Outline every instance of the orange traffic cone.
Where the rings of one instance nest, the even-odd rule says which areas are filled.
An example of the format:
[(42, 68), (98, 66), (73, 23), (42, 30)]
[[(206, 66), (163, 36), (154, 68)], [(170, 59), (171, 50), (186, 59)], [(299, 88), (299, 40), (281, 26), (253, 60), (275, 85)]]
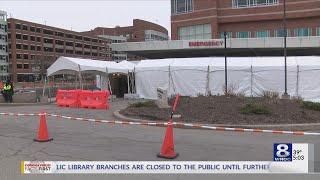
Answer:
[(174, 152), (174, 145), (173, 128), (172, 119), (170, 119), (168, 123), (168, 124), (162, 146), (161, 151), (157, 156), (161, 158), (172, 159), (176, 158), (179, 154)]
[(46, 123), (46, 117), (45, 113), (41, 113), (40, 118), (40, 123), (37, 137), (33, 140), (39, 142), (47, 142), (53, 140), (53, 138), (49, 138), (49, 135)]

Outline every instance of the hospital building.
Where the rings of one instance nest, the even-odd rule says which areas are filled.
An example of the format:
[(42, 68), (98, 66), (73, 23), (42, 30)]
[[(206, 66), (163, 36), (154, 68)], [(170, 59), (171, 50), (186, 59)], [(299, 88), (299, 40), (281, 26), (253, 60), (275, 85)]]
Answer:
[[(201, 57), (218, 56), (283, 56), (284, 40), (287, 35), (287, 48), (288, 56), (320, 55), (320, 0), (213, 0), (171, 0), (171, 41), (161, 42), (151, 42), (112, 44), (113, 49), (136, 55), (143, 56), (150, 59), (169, 58)], [(224, 33), (227, 39), (226, 47), (224, 43)]]

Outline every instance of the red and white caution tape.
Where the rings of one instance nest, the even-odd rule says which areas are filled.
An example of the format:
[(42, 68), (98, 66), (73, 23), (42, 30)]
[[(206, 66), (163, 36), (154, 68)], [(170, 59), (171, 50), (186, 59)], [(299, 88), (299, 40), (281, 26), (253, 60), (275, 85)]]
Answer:
[(41, 113), (12, 113), (0, 112), (0, 115), (5, 116), (39, 116), (43, 114)]
[(36, 116), (47, 115), (52, 117), (56, 117), (65, 119), (81, 121), (89, 122), (104, 123), (114, 124), (131, 125), (135, 125), (156, 126), (165, 126), (172, 125), (180, 127), (184, 127), (202, 129), (207, 129), (219, 131), (228, 131), (241, 132), (262, 133), (282, 134), (301, 135), (307, 135), (320, 136), (320, 133), (314, 132), (292, 131), (273, 130), (255, 129), (238, 128), (222, 127), (213, 126), (201, 124), (186, 123), (176, 122), (171, 123), (169, 122), (136, 122), (125, 121), (113, 120), (102, 120), (89, 118), (75, 117), (61, 115), (48, 113), (8, 113), (0, 112), (0, 115), (5, 116)]
[(320, 136), (320, 133), (313, 132), (293, 131), (272, 130), (254, 129), (238, 128), (222, 127), (212, 126), (200, 124), (185, 123), (175, 122), (172, 123), (168, 122), (140, 122), (120, 121), (102, 120), (74, 117), (60, 115), (52, 114), (47, 114), (48, 116), (64, 118), (65, 119), (66, 119), (91, 122), (104, 123), (120, 124), (131, 125), (137, 125), (158, 126), (167, 126), (172, 124), (172, 125), (181, 127), (185, 127), (201, 129), (207, 129), (221, 131), (229, 131), (242, 132), (263, 133), (283, 134), (302, 135), (311, 135)]

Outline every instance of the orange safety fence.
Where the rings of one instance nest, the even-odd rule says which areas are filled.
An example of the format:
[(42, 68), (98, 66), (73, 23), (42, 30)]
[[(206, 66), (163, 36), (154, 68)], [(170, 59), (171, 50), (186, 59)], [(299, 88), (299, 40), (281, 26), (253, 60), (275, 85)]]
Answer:
[(56, 98), (57, 100), (57, 106), (70, 107), (90, 108), (95, 109), (108, 109), (111, 107), (110, 106), (108, 102), (108, 97), (110, 96), (110, 92), (108, 91), (100, 91), (80, 90), (58, 90)]
[(79, 92), (82, 90), (59, 90), (58, 89), (56, 98), (57, 104), (58, 106), (69, 107), (78, 107), (79, 105)]

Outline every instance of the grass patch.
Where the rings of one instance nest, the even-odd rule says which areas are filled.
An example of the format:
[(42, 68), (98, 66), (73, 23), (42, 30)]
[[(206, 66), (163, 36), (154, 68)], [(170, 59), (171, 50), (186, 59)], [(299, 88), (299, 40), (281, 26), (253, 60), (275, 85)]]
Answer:
[(303, 101), (302, 103), (302, 107), (306, 108), (307, 109), (318, 111), (320, 111), (320, 103), (307, 101)]
[(242, 108), (241, 108), (240, 112), (241, 114), (258, 115), (270, 115), (271, 113), (271, 111), (266, 107), (262, 105), (256, 104), (246, 104), (246, 106)]
[(144, 102), (140, 102), (134, 103), (129, 105), (129, 107), (139, 108), (140, 107), (157, 107), (154, 101), (146, 101)]

